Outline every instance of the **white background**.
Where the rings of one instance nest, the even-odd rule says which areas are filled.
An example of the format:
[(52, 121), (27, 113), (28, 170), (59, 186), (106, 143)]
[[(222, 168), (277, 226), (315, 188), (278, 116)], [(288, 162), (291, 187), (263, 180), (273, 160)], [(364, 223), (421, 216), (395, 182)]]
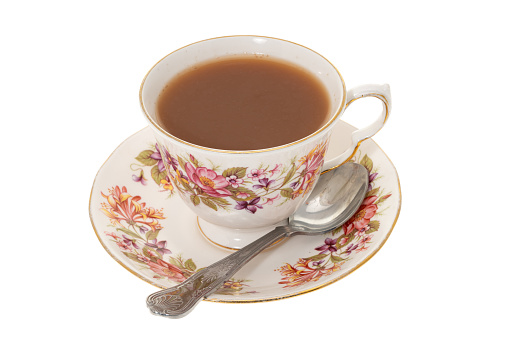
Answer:
[[(0, 7), (1, 185), (1, 234), (2, 246), (0, 314), (2, 330), (10, 338), (46, 337), (59, 338), (121, 338), (150, 337), (193, 338), (216, 335), (240, 338), (276, 337), (281, 338), (441, 338), (508, 337), (508, 255), (509, 219), (507, 215), (509, 91), (508, 13), (503, 1), (240, 1), (2, 1)], [(150, 67), (167, 53), (190, 43), (210, 37), (248, 33), (276, 37), (300, 43), (324, 55), (340, 70), (348, 87), (368, 83), (390, 83), (394, 107), (387, 125), (374, 138), (396, 166), (401, 180), (403, 203), (399, 221), (385, 246), (364, 266), (341, 281), (314, 292), (281, 301), (238, 305), (203, 302), (187, 317), (176, 321), (150, 315), (144, 300), (155, 288), (132, 275), (108, 256), (95, 236), (88, 214), (89, 195), (97, 170), (121, 141), (146, 126), (138, 101), (139, 84)], [(345, 115), (345, 120), (357, 126), (380, 106), (367, 100)]]

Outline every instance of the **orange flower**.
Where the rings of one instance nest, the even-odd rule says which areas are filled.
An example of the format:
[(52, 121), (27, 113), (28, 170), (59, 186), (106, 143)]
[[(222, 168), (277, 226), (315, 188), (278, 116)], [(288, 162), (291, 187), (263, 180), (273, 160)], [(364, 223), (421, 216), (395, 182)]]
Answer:
[(103, 208), (100, 209), (105, 215), (109, 217), (112, 223), (120, 226), (125, 227), (121, 222), (123, 221), (127, 223), (127, 227), (136, 225), (137, 224), (143, 224), (149, 226), (154, 231), (163, 228), (159, 223), (159, 219), (164, 219), (163, 215), (161, 210), (157, 210), (151, 207), (146, 209), (145, 203), (140, 203), (141, 197), (128, 194), (125, 186), (120, 189), (119, 186), (116, 186), (109, 190), (109, 196), (101, 192), (102, 196), (107, 199), (107, 203), (102, 203)]
[(293, 192), (292, 199), (296, 199), (299, 195), (308, 193), (313, 186), (319, 174), (320, 169), (324, 162), (324, 158), (327, 147), (327, 142), (319, 144), (304, 157), (299, 160), (298, 168), (305, 166), (302, 172), (302, 182), (299, 188), (298, 188)]
[(186, 180), (187, 178), (183, 176), (179, 170), (177, 169), (175, 170), (176, 174), (176, 179), (178, 182), (188, 184), (188, 180)]
[(223, 288), (228, 288), (238, 290), (242, 289), (244, 285), (240, 282), (232, 280), (228, 280), (223, 284)]
[(159, 182), (163, 185), (163, 189), (171, 191), (173, 191), (173, 186), (170, 180), (168, 179), (170, 178), (166, 178), (169, 180), (163, 179)]
[(288, 264), (282, 266), (279, 270), (284, 277), (279, 284), (284, 284), (284, 287), (293, 287), (302, 285), (310, 282), (317, 281), (323, 276), (327, 276), (340, 269), (344, 262), (336, 263), (329, 267), (313, 267), (312, 264), (313, 264), (312, 260), (306, 260), (301, 258), (295, 266)]

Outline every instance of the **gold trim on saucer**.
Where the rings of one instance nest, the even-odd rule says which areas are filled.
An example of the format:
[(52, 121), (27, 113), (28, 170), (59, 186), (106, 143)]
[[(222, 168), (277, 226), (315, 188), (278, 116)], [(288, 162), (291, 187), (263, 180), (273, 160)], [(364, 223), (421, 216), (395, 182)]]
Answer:
[[(215, 298), (209, 298), (203, 299), (206, 301), (224, 303), (255, 303), (272, 301), (285, 299), (308, 293), (332, 284), (338, 281), (352, 273), (363, 265), (373, 257), (384, 245), (394, 229), (400, 215), (402, 199), (401, 192), (401, 184), (395, 166), (385, 152), (373, 141), (374, 143), (385, 156), (395, 171), (398, 184), (399, 200), (398, 210), (394, 221), (389, 231), (384, 239), (383, 239), (378, 248), (360, 263), (348, 272), (332, 280), (318, 286), (303, 291), (272, 298), (260, 299), (223, 300)], [(92, 195), (97, 177), (101, 170), (116, 151), (118, 149), (128, 140), (133, 136), (141, 132), (143, 129), (125, 139), (108, 157), (98, 171), (94, 179), (89, 199), (89, 217), (95, 234), (104, 249), (119, 265), (140, 279), (160, 289), (164, 289), (167, 287), (159, 285), (140, 275), (115, 257), (111, 251), (106, 246), (99, 235), (92, 217)]]
[[(236, 154), (247, 154), (267, 152), (276, 150), (292, 146), (307, 140), (317, 135), (329, 127), (341, 114), (345, 107), (346, 96), (347, 94), (344, 80), (337, 68), (327, 59), (323, 56), (315, 51), (307, 47), (287, 40), (272, 37), (249, 35), (233, 35), (231, 36), (224, 36), (207, 39), (195, 42), (182, 47), (170, 53), (158, 61), (146, 74), (142, 81), (139, 92), (139, 99), (142, 110), (145, 116), (150, 123), (152, 127), (156, 129), (165, 136), (170, 138), (185, 145), (212, 152)], [(237, 38), (235, 37), (257, 38), (261, 38), (281, 41), (302, 47), (319, 56), (329, 63), (339, 76), (343, 90), (342, 101), (338, 109), (327, 123), (319, 129), (311, 134), (299, 140), (283, 145), (264, 149), (239, 151), (215, 149), (197, 145), (178, 138), (169, 133), (159, 126), (157, 123), (148, 113), (143, 102), (142, 94), (146, 79), (155, 67), (163, 60), (170, 55), (189, 46), (207, 41), (228, 38)]]

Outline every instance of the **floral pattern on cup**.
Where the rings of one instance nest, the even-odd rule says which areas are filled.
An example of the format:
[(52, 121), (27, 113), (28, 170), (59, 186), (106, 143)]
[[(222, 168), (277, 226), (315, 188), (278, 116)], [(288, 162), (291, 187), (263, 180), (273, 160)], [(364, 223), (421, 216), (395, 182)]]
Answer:
[[(292, 265), (287, 263), (277, 269), (283, 277), (279, 283), (285, 286), (284, 288), (294, 287), (317, 281), (321, 278), (329, 275), (341, 269), (344, 264), (349, 260), (352, 253), (357, 253), (365, 251), (368, 249), (375, 232), (379, 230), (380, 226), (380, 222), (374, 219), (377, 215), (381, 215), (383, 211), (379, 209), (384, 202), (391, 197), (391, 193), (384, 192), (383, 188), (375, 186), (377, 179), (380, 179), (379, 173), (374, 168), (372, 160), (365, 154), (359, 163), (367, 168), (369, 172), (369, 187), (364, 200), (354, 216), (349, 219), (345, 224), (332, 231), (331, 237), (327, 237), (322, 244), (313, 249), (317, 252), (315, 255), (305, 258), (299, 258), (296, 263)], [(360, 158), (360, 154), (356, 155)]]
[[(323, 164), (328, 142), (322, 142), (314, 147), (309, 153), (299, 159), (295, 157), (287, 163), (280, 163), (270, 166), (260, 164), (257, 168), (239, 167), (232, 167), (223, 169), (218, 165), (211, 164), (208, 166), (191, 154), (181, 155), (170, 154), (168, 150), (156, 143), (153, 150), (146, 150), (140, 153), (136, 159), (144, 165), (151, 166), (152, 179), (159, 185), (170, 192), (178, 190), (181, 195), (188, 199), (196, 206), (202, 204), (214, 210), (243, 210), (249, 213), (253, 214), (266, 205), (271, 205), (277, 203), (281, 205), (288, 201), (307, 194), (313, 186), (320, 172), (320, 168)], [(141, 182), (138, 176), (133, 176), (133, 180)], [(166, 168), (164, 172), (162, 165)]]
[(174, 188), (172, 183), (166, 170), (163, 162), (161, 153), (158, 146), (156, 145), (148, 149), (144, 150), (135, 157), (136, 163), (131, 164), (131, 169), (138, 173), (132, 175), (133, 181), (141, 183), (143, 185), (147, 185), (148, 179), (146, 178), (144, 169), (148, 169), (152, 179), (162, 190), (168, 192), (170, 196), (174, 193)]
[[(156, 209), (152, 207), (147, 207), (145, 203), (141, 201), (141, 197), (129, 194), (126, 187), (115, 186), (109, 189), (107, 194), (100, 192), (106, 201), (101, 203), (101, 210), (110, 220), (108, 227), (115, 228), (111, 232), (104, 231), (105, 235), (117, 245), (123, 255), (138, 265), (141, 271), (148, 271), (155, 280), (166, 279), (172, 282), (181, 283), (199, 270), (192, 259), (185, 259), (180, 255), (173, 256), (171, 251), (167, 246), (167, 241), (160, 238), (159, 233), (163, 228), (159, 221), (165, 219), (162, 208)], [(222, 287), (215, 292), (216, 294), (233, 295), (248, 293), (257, 293), (253, 291), (242, 291), (247, 287), (246, 280), (232, 278), (224, 283)]]

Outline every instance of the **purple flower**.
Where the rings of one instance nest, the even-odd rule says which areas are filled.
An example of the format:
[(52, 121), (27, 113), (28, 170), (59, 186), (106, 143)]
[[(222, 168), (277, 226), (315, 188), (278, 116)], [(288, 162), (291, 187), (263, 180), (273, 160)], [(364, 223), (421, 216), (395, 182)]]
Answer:
[(317, 266), (321, 265), (324, 261), (325, 260), (319, 260), (321, 261), (316, 261), (312, 263), (313, 266)]
[(178, 163), (177, 159), (173, 157), (168, 153), (167, 156), (167, 160), (168, 162), (176, 172), (178, 164)]
[(142, 169), (139, 176), (138, 176), (134, 174), (132, 176), (133, 181), (138, 182), (139, 182), (144, 185), (147, 185), (147, 181), (144, 177), (144, 173)]
[(260, 205), (258, 205), (259, 200), (260, 202), (260, 197), (258, 197), (248, 201), (250, 202), (244, 201), (237, 201), (237, 205), (234, 208), (238, 210), (246, 209), (249, 212), (254, 214), (257, 210), (257, 208), (261, 209), (264, 208)]
[[(150, 157), (155, 160), (159, 160), (157, 164), (160, 172), (163, 172), (164, 168), (164, 164), (162, 160), (162, 155), (163, 153), (165, 157), (168, 164), (172, 166), (175, 171), (177, 170), (178, 162), (175, 158), (173, 158), (167, 150), (166, 148), (158, 146), (157, 142), (155, 146), (156, 150)], [(162, 153), (161, 151), (162, 148)]]
[(166, 249), (166, 246), (167, 242), (165, 241), (159, 241), (158, 243), (157, 239), (152, 239), (154, 240), (150, 240), (149, 243), (145, 243), (145, 245), (155, 249), (156, 251), (162, 255), (167, 254), (171, 254), (172, 252), (168, 249)]
[(156, 150), (150, 156), (151, 159), (157, 160), (157, 164), (159, 171), (159, 172), (163, 172), (165, 168), (164, 169), (164, 164), (162, 160), (162, 156), (158, 144), (155, 145)]
[(292, 189), (294, 189), (298, 186), (300, 182), (298, 181), (294, 182), (289, 185)]
[(239, 178), (235, 175), (230, 175), (232, 176), (226, 177), (226, 181), (234, 188), (238, 188), (240, 184), (242, 184), (244, 180)]
[(356, 248), (357, 250), (358, 244), (355, 245), (351, 244), (350, 244), (345, 251), (346, 254), (348, 255), (352, 254), (350, 253), (355, 250)]
[(149, 229), (147, 227), (143, 226), (139, 227), (139, 229), (141, 234), (145, 234)]
[(275, 182), (274, 180), (270, 180), (270, 182), (268, 178), (264, 178), (259, 180), (259, 184), (255, 185), (253, 185), (253, 189), (267, 188), (268, 189), (271, 184)]
[(319, 253), (322, 254), (329, 252), (337, 252), (337, 248), (335, 246), (337, 239), (326, 238), (325, 240), (325, 244), (314, 249), (321, 252)]
[(378, 173), (373, 173), (369, 175), (369, 182), (368, 191), (371, 191), (372, 189), (372, 184), (371, 184), (374, 180), (377, 177)]
[(127, 238), (124, 234), (123, 236), (124, 240), (123, 241), (127, 246), (131, 246), (131, 244), (134, 248), (139, 249), (139, 246), (137, 245), (135, 240)]

